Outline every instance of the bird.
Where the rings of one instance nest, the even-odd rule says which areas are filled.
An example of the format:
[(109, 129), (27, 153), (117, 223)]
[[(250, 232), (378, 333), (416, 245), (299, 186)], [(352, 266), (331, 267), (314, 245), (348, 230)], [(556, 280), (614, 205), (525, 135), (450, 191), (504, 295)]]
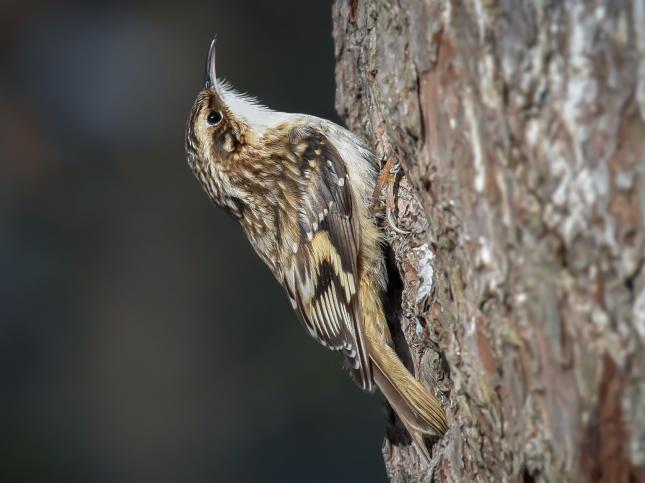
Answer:
[(185, 147), (188, 164), (212, 201), (238, 221), (258, 256), (267, 266), (284, 289), (292, 306), (309, 335), (331, 350), (341, 352), (356, 384), (364, 390), (372, 392), (378, 387), (426, 459), (430, 458), (423, 437), (441, 437), (447, 430), (447, 419), (441, 404), (408, 370), (396, 354), (384, 311), (383, 295), (387, 285), (387, 275), (382, 248), (383, 236), (370, 208), (378, 174), (376, 157), (363, 140), (348, 130), (330, 121), (309, 115), (274, 111), (264, 106), (254, 98), (236, 91), (229, 83), (216, 77), (214, 37), (207, 53), (204, 85), (198, 94), (189, 115), (185, 135)]

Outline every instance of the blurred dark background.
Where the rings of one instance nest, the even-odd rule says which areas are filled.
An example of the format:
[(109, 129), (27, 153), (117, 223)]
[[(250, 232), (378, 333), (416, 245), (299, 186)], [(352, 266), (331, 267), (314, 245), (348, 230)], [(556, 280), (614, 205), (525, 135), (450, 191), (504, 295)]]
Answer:
[(274, 109), (309, 113), (334, 119), (334, 65), (329, 1), (123, 1), (82, 2), (52, 1), (3, 1), (0, 5), (0, 482), (43, 482), (384, 481), (380, 448), (384, 432), (380, 399), (361, 393), (341, 370), (341, 358), (317, 345), (300, 326), (282, 290), (254, 254), (238, 226), (210, 203), (186, 165), (183, 147), (184, 122), (203, 79), (203, 63), (211, 35), (218, 33), (218, 71), (238, 88), (253, 93)]

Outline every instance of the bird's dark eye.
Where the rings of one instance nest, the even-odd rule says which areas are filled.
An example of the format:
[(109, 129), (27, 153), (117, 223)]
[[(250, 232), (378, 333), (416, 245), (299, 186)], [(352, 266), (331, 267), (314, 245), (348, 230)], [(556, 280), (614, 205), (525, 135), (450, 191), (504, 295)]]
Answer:
[(217, 111), (213, 111), (208, 114), (207, 119), (207, 123), (212, 126), (217, 124), (221, 122), (222, 120), (222, 116), (221, 112)]

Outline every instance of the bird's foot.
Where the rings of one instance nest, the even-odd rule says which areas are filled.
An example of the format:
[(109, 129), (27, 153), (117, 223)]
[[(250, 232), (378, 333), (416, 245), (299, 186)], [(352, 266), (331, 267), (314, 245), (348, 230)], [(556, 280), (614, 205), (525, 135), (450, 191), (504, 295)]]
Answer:
[(397, 175), (400, 169), (400, 165), (394, 156), (390, 156), (379, 173), (372, 196), (372, 209), (378, 204), (383, 188), (387, 187), (386, 201), (385, 206), (387, 222), (395, 232), (405, 236), (411, 232), (399, 228), (396, 224), (392, 214), (396, 207), (396, 202), (394, 190), (396, 182)]

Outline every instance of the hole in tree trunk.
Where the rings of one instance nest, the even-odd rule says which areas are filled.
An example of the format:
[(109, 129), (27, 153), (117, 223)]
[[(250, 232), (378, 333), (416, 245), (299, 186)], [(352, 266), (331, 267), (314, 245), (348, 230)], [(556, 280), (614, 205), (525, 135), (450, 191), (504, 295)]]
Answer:
[[(401, 307), (403, 287), (403, 283), (397, 267), (394, 253), (390, 245), (383, 246), (383, 251), (388, 279), (387, 291), (383, 296), (383, 305), (386, 319), (394, 344), (395, 351), (408, 370), (412, 372), (413, 366), (410, 351), (401, 327), (400, 321), (402, 313)], [(386, 437), (394, 446), (406, 446), (411, 445), (412, 441), (407, 431), (387, 401), (383, 397), (384, 405), (387, 411)]]

